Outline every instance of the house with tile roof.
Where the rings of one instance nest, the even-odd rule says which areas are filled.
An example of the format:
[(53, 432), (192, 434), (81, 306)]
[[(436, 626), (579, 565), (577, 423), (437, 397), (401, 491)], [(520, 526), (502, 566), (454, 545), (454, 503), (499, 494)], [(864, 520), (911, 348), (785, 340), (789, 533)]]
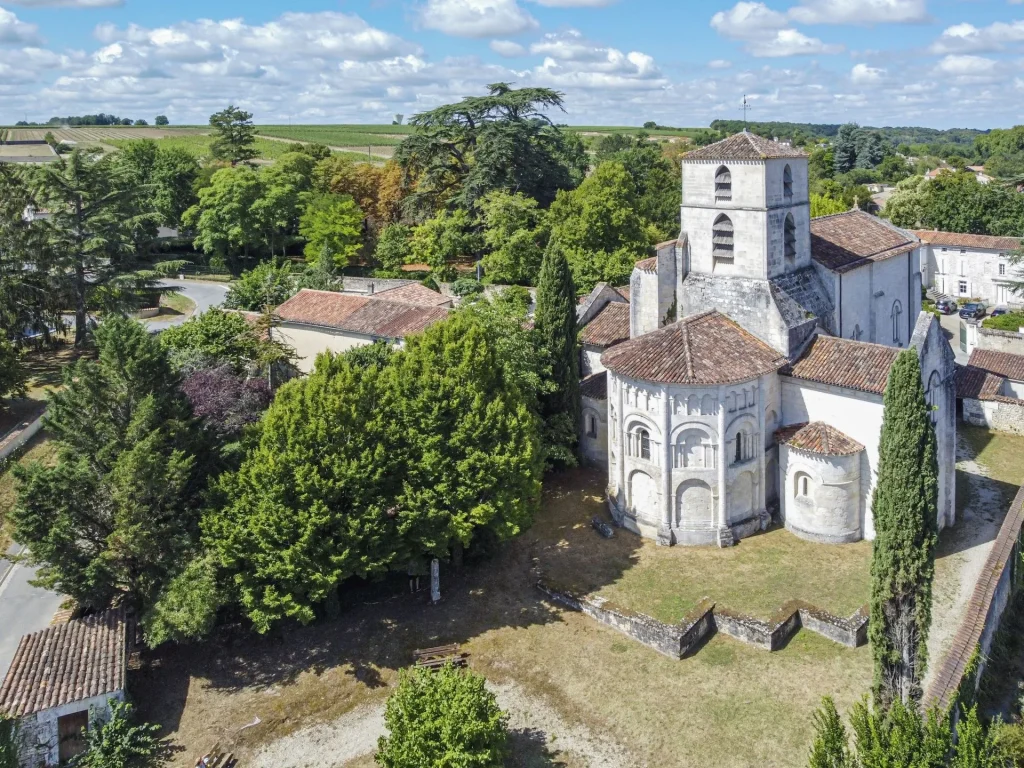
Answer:
[[(921, 312), (920, 240), (913, 234), (858, 210), (812, 220), (809, 211), (807, 156), (798, 149), (743, 133), (688, 154), (682, 161), (681, 235), (635, 265), (627, 302), (617, 302), (602, 289), (578, 309), (583, 347), (605, 345), (599, 363), (588, 370), (582, 439), (586, 456), (590, 436), (606, 436), (609, 505), (619, 524), (666, 545), (731, 544), (766, 527), (775, 511), (793, 533), (816, 542), (845, 543), (875, 536), (871, 510), (887, 375), (901, 349), (917, 351), (939, 443), (940, 527), (954, 521), (955, 372), (952, 352), (934, 316)], [(588, 421), (588, 410), (604, 407), (604, 421)], [(628, 312), (629, 339), (622, 338)]]
[(90, 727), (109, 718), (112, 702), (124, 700), (129, 632), (129, 623), (122, 608), (111, 610), (55, 625), (21, 638), (12, 663), (0, 688), (0, 712), (17, 721), (17, 737), (19, 741), (19, 762), (22, 768), (63, 765), (85, 749), (83, 733)]
[(980, 299), (991, 307), (1002, 306), (1017, 308), (1024, 306), (1024, 299), (1013, 291), (1013, 284), (1022, 280), (1019, 272), (1010, 262), (1010, 255), (1024, 243), (1021, 238), (1004, 237), (925, 230), (913, 232), (922, 242), (922, 268), (925, 286), (962, 301), (971, 298)]
[(406, 336), (423, 331), (432, 324), (446, 317), (449, 311), (440, 293), (429, 291), (438, 298), (425, 297), (420, 291), (403, 286), (385, 292), (364, 295), (304, 289), (275, 309), (276, 323), (272, 329), (273, 338), (297, 351), (296, 367), (306, 375), (313, 370), (317, 356), (325, 351), (339, 353), (380, 340), (398, 346), (402, 345)]

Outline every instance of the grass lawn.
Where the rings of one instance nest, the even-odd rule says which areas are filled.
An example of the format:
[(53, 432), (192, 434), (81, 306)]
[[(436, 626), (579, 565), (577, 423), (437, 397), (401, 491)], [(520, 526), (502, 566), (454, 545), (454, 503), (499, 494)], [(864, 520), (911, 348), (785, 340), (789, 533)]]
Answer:
[(701, 547), (658, 547), (654, 542), (620, 530), (612, 540), (600, 539), (589, 524), (595, 515), (608, 519), (603, 493), (603, 477), (596, 473), (587, 473), (582, 484), (553, 485), (550, 492), (559, 496), (561, 502), (539, 523), (552, 543), (540, 553), (542, 571), (552, 582), (582, 592), (596, 592), (620, 605), (670, 623), (678, 623), (697, 602), (707, 596), (723, 607), (766, 620), (789, 599), (800, 599), (845, 618), (869, 601), (871, 542), (829, 547), (804, 541), (779, 528), (745, 539), (733, 548)]
[[(16, 482), (8, 466), (0, 465), (0, 552), (6, 551), (10, 543), (10, 533), (8, 525), (8, 512), (12, 509), (16, 499)], [(18, 463), (25, 464), (35, 461), (41, 461), (45, 463), (54, 463), (56, 459), (56, 446), (45, 433), (41, 432), (34, 437), (26, 446)]]
[(160, 296), (160, 311), (159, 316), (190, 316), (195, 312), (196, 306), (195, 302), (191, 299), (179, 293), (171, 293)]
[[(531, 576), (535, 556), (547, 561), (571, 550), (579, 563), (591, 557), (590, 582), (603, 590), (631, 583), (633, 569), (643, 572), (651, 555), (640, 538), (623, 532), (607, 543), (583, 524), (600, 508), (601, 474), (576, 470), (548, 481), (544, 507), (536, 526), (486, 560), (468, 564), (460, 575), (443, 577), (442, 604), (431, 608), (423, 597), (379, 592), (346, 610), (339, 620), (304, 628), (280, 629), (263, 638), (227, 633), (201, 646), (160, 649), (152, 658), (157, 662), (132, 677), (144, 718), (163, 724), (172, 741), (183, 747), (174, 764), (187, 767), (215, 743), (232, 750), (249, 766), (260, 748), (312, 725), (328, 723), (339, 728), (369, 708), (377, 712), (396, 681), (398, 670), (412, 663), (412, 649), (459, 641), (470, 655), (470, 667), (500, 686), (513, 686), (537, 712), (554, 711), (566, 728), (535, 722), (558, 759), (535, 761), (517, 750), (513, 765), (607, 766), (803, 766), (812, 733), (811, 715), (825, 693), (834, 696), (843, 711), (868, 690), (872, 676), (869, 648), (847, 649), (808, 632), (799, 632), (785, 648), (772, 654), (717, 634), (696, 655), (683, 660), (672, 660), (587, 617), (543, 602)], [(775, 577), (756, 571), (756, 563), (779, 570), (796, 565), (794, 551), (779, 542), (751, 560), (733, 560), (746, 543), (734, 550), (707, 549), (700, 560), (680, 561), (680, 567), (706, 567), (709, 586), (730, 584), (728, 576), (712, 573), (714, 564), (732, 572), (736, 583), (728, 594), (741, 609), (783, 602), (789, 594), (770, 599), (768, 581), (756, 587), (765, 597), (743, 604), (737, 596), (747, 584)], [(308, 739), (305, 754), (276, 766), (369, 766), (368, 752), (339, 760), (328, 747)], [(586, 743), (610, 739), (626, 756), (606, 763), (586, 758)], [(859, 600), (854, 591), (834, 591), (836, 605)], [(818, 559), (818, 569), (827, 573), (833, 566)], [(258, 716), (261, 724), (241, 730)], [(796, 585), (797, 577), (779, 583)]]
[(23, 361), (27, 376), (27, 395), (23, 398), (16, 398), (0, 402), (0, 438), (23, 420), (38, 412), (48, 390), (59, 387), (62, 381), (62, 372), (65, 367), (78, 359), (83, 352), (68, 344), (61, 344), (54, 348), (28, 352)]

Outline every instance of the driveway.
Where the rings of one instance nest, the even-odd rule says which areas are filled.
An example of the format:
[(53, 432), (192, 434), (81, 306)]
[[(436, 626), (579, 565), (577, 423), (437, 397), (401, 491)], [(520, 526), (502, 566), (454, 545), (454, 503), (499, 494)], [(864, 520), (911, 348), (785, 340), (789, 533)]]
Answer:
[[(172, 287), (177, 289), (180, 294), (192, 300), (196, 305), (195, 315), (201, 314), (212, 307), (220, 306), (226, 297), (228, 289), (226, 285), (222, 283), (187, 280), (167, 279), (160, 282), (161, 287)], [(156, 333), (167, 329), (172, 326), (184, 323), (189, 317), (180, 316), (164, 320), (147, 322), (151, 332)]]
[(940, 317), (940, 324), (944, 334), (949, 342), (954, 353), (956, 362), (962, 365), (966, 365), (968, 361), (969, 355), (961, 351), (959, 342), (960, 338), (960, 317), (956, 314), (944, 315)]

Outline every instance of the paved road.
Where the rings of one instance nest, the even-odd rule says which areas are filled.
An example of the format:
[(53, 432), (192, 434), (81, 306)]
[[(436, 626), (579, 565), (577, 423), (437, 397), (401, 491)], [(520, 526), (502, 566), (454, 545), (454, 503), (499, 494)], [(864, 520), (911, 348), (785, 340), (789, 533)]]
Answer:
[[(227, 286), (221, 283), (190, 280), (175, 280), (169, 279), (161, 281), (160, 286), (178, 288), (180, 293), (195, 302), (196, 306), (195, 314), (201, 314), (212, 307), (222, 305), (227, 293)], [(182, 316), (158, 321), (151, 321), (147, 324), (153, 332), (165, 330), (170, 327), (184, 322), (189, 318)]]
[[(0, 678), (5, 675), (14, 657), (20, 638), (24, 635), (46, 628), (54, 614), (58, 610), (63, 599), (60, 595), (31, 586), (28, 582), (35, 577), (35, 570), (21, 564), (15, 564), (4, 558), (0, 562)], [(18, 545), (13, 545), (9, 551), (17, 554), (22, 548)]]

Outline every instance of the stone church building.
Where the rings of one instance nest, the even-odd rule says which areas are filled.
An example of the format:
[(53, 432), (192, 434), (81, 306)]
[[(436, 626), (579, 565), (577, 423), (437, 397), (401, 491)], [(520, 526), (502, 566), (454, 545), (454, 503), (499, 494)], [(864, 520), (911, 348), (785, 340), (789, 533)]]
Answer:
[(843, 543), (874, 537), (871, 509), (883, 412), (882, 397), (890, 368), (901, 349), (916, 349), (938, 439), (940, 473), (939, 526), (954, 523), (955, 403), (953, 354), (934, 316), (921, 312), (920, 240), (912, 234), (859, 210), (812, 220), (809, 211), (807, 155), (789, 146), (743, 133), (690, 153), (684, 159), (680, 238), (657, 247), (655, 256), (636, 264), (628, 290), (599, 285), (579, 309), (584, 359), (582, 444), (585, 455), (608, 467), (608, 502), (618, 523), (667, 545), (730, 544), (767, 526), (774, 509), (792, 533), (817, 542)]

